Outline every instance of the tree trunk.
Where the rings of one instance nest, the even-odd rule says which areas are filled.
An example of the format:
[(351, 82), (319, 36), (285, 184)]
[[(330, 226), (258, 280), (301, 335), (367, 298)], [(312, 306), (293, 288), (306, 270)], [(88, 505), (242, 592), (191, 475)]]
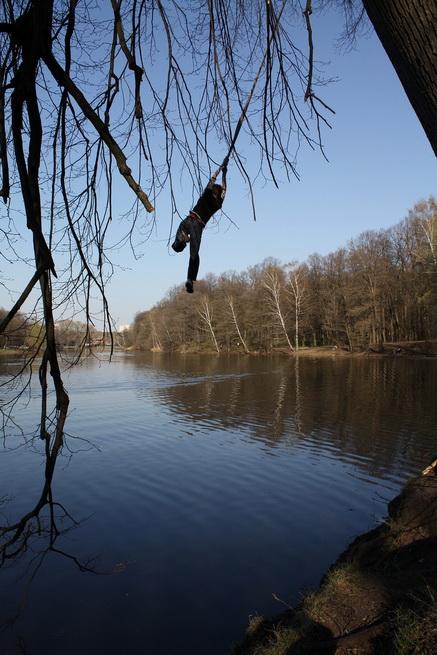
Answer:
[(201, 306), (198, 312), (201, 318), (207, 326), (212, 336), (216, 351), (219, 355), (220, 350), (212, 323), (213, 319), (212, 310), (210, 305), (208, 299), (204, 296), (201, 301)]
[(243, 345), (246, 354), (249, 354), (250, 352), (243, 337), (239, 327), (238, 321), (236, 315), (233, 301), (232, 297), (229, 296), (227, 299), (231, 312), (234, 324), (236, 328), (238, 336), (240, 340)]
[(280, 297), (281, 285), (278, 276), (276, 272), (267, 271), (263, 283), (268, 292), (269, 292), (272, 315), (278, 318), (287, 341), (290, 351), (294, 352), (294, 349), (287, 332), (284, 317), (282, 313), (280, 301)]
[(386, 52), (390, 59), (436, 155), (437, 155), (437, 92), (436, 71), (437, 37), (437, 3), (433, 0), (363, 0), (364, 7)]

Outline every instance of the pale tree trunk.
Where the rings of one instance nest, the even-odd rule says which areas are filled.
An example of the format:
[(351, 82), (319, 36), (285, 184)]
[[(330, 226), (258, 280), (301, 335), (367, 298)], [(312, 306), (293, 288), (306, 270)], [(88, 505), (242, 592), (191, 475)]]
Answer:
[(207, 297), (203, 296), (201, 300), (201, 305), (198, 311), (199, 315), (204, 323), (205, 323), (211, 334), (217, 353), (221, 352), (220, 351), (213, 327), (213, 318), (212, 309)]
[(435, 0), (363, 0), (364, 7), (387, 54), (421, 123), (435, 153), (437, 156), (437, 85), (436, 80), (437, 26), (437, 4)]
[(422, 229), (426, 242), (430, 250), (433, 264), (435, 268), (437, 265), (437, 254), (436, 250), (437, 236), (437, 212), (429, 218), (420, 218), (419, 221), (420, 228)]
[(295, 318), (295, 346), (296, 352), (299, 348), (299, 340), (300, 318), (302, 310), (302, 304), (304, 293), (304, 288), (302, 278), (302, 271), (298, 269), (290, 270), (289, 278), (290, 294), (293, 299)]
[(349, 351), (353, 353), (353, 337), (354, 331), (349, 319), (348, 315), (346, 312), (345, 323), (345, 328), (346, 334), (348, 341)]
[(234, 302), (232, 297), (228, 295), (227, 299), (231, 312), (232, 317), (238, 336), (242, 343), (246, 354), (249, 354), (250, 352), (242, 335), (239, 327), (238, 322), (235, 311)]
[(168, 328), (166, 324), (165, 326), (165, 332), (167, 336), (168, 342), (170, 345), (170, 347), (173, 347), (174, 343), (174, 341), (173, 337)]
[(280, 298), (281, 287), (279, 278), (276, 272), (274, 271), (267, 271), (264, 277), (263, 284), (268, 292), (269, 299), (273, 316), (275, 316), (279, 321), (287, 341), (290, 350), (294, 352), (294, 349), (287, 332), (284, 317), (281, 309)]
[(151, 329), (152, 343), (152, 349), (156, 351), (161, 351), (162, 349), (162, 345), (157, 331), (156, 326), (152, 318), (150, 318)]

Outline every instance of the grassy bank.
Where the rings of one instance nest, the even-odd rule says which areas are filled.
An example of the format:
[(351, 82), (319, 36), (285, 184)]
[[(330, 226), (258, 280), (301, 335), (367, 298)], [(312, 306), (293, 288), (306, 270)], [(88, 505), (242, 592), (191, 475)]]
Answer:
[(0, 357), (22, 356), (26, 352), (21, 349), (6, 348), (5, 348), (0, 349)]
[[(425, 341), (386, 342), (378, 346), (372, 346), (365, 348), (357, 348), (351, 351), (347, 348), (334, 345), (327, 346), (303, 347), (293, 351), (287, 348), (275, 348), (269, 352), (252, 350), (248, 354), (241, 350), (230, 350), (226, 348), (221, 349), (219, 353), (211, 347), (203, 345), (199, 349), (192, 344), (170, 351), (152, 347), (151, 352), (175, 352), (180, 354), (231, 355), (263, 356), (276, 355), (325, 358), (340, 357), (386, 356), (391, 357), (421, 357), (432, 358), (437, 357), (437, 340), (427, 340)], [(136, 351), (133, 346), (125, 350)]]
[(435, 655), (437, 651), (437, 459), (422, 475), (407, 484), (402, 493), (388, 505), (388, 519), (374, 530), (357, 538), (325, 575), (318, 590), (305, 595), (298, 607), (272, 619), (257, 617), (251, 619), (245, 638), (231, 650), (232, 655), (298, 655), (305, 653), (387, 655)]

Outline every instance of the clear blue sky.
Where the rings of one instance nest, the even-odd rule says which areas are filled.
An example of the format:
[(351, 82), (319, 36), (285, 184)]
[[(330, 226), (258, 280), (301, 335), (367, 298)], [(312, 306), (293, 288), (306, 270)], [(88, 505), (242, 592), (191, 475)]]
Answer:
[[(331, 62), (328, 71), (339, 80), (324, 90), (324, 97), (336, 111), (332, 131), (325, 131), (324, 140), (329, 163), (317, 152), (302, 149), (297, 162), (302, 181), (284, 182), (278, 191), (274, 186), (259, 186), (256, 191), (257, 222), (253, 221), (247, 189), (239, 181), (234, 186), (230, 169), (226, 211), (237, 225), (238, 229), (222, 216), (216, 224), (207, 226), (203, 237), (199, 278), (209, 273), (219, 274), (229, 270), (240, 271), (271, 256), (283, 262), (294, 260), (303, 261), (312, 253), (327, 254), (365, 230), (388, 227), (402, 220), (417, 201), (437, 192), (437, 171), (436, 160), (419, 122), (383, 49), (374, 33), (360, 39), (356, 51), (340, 53), (334, 46), (333, 35), (325, 30), (324, 38), (318, 42), (318, 58)], [(167, 248), (169, 220), (160, 213), (157, 222), (157, 229), (145, 246), (143, 259), (135, 262), (124, 262), (132, 269), (118, 273), (111, 284), (109, 292), (114, 317), (121, 323), (130, 323), (135, 313), (149, 308), (164, 295), (169, 288), (186, 280), (187, 252), (177, 255)], [(326, 26), (326, 16), (318, 19), (315, 29)], [(190, 209), (188, 196), (186, 210)]]
[[(294, 260), (303, 261), (312, 253), (326, 254), (343, 245), (363, 231), (388, 227), (402, 220), (417, 201), (437, 192), (437, 169), (435, 157), (416, 116), (382, 47), (373, 32), (359, 40), (355, 51), (341, 53), (334, 47), (336, 15), (329, 16), (315, 16), (313, 25), (317, 58), (329, 63), (327, 75), (339, 78), (323, 91), (323, 99), (336, 110), (332, 131), (324, 130), (324, 141), (329, 163), (318, 153), (304, 148), (299, 153), (298, 166), (301, 180), (283, 181), (278, 191), (273, 185), (259, 184), (256, 188), (257, 222), (253, 221), (247, 188), (229, 172), (225, 209), (237, 226), (233, 225), (223, 216), (204, 230), (199, 279), (209, 273), (219, 274), (231, 270), (240, 271), (271, 256), (283, 262)], [(127, 248), (116, 254), (114, 260), (120, 267), (107, 290), (112, 314), (118, 325), (130, 323), (136, 312), (146, 310), (163, 297), (168, 289), (185, 281), (188, 252), (177, 255), (167, 246), (171, 218), (166, 212), (166, 198), (160, 198), (155, 231), (141, 249), (142, 257), (136, 261)], [(10, 307), (10, 301), (0, 288), (0, 306)], [(186, 211), (191, 208), (191, 188), (186, 200)], [(249, 148), (244, 154), (251, 156)]]

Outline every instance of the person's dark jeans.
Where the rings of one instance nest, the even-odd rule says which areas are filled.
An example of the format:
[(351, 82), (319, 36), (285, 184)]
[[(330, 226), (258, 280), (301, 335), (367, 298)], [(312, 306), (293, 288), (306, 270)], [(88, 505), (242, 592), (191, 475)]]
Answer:
[[(176, 245), (184, 243), (183, 233), (187, 234), (190, 239), (190, 256), (188, 268), (187, 279), (194, 281), (196, 281), (200, 262), (199, 252), (204, 225), (199, 221), (188, 217), (180, 223), (177, 231), (174, 245)], [(177, 252), (182, 250), (184, 248), (179, 249), (174, 247)]]

